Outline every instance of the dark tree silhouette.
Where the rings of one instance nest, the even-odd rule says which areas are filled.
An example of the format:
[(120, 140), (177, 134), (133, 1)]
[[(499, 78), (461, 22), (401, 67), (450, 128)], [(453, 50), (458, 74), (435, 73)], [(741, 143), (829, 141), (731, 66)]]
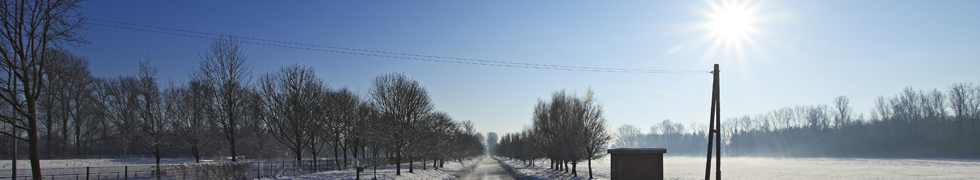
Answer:
[(395, 156), (396, 166), (396, 174), (400, 175), (401, 167), (396, 164), (401, 164), (402, 158), (406, 155), (405, 148), (410, 144), (412, 139), (411, 134), (415, 132), (420, 120), (433, 109), (427, 92), (417, 81), (410, 79), (403, 74), (393, 73), (380, 76), (374, 79), (372, 88), (370, 92), (372, 98), (372, 102), (385, 119), (387, 119), (392, 127), (387, 129), (392, 131), (386, 135), (392, 139)]
[(269, 132), (276, 140), (290, 149), (296, 157), (297, 162), (302, 162), (303, 150), (315, 137), (311, 135), (317, 130), (314, 125), (326, 114), (322, 110), (323, 105), (324, 89), (322, 80), (316, 77), (313, 68), (294, 66), (284, 67), (278, 71), (262, 75), (259, 82), (265, 113), (263, 121), (266, 125)]
[[(28, 141), (29, 146), (32, 175), (35, 180), (41, 180), (40, 164), (37, 103), (44, 88), (43, 77), (48, 70), (47, 53), (51, 48), (66, 44), (85, 42), (75, 32), (81, 28), (81, 15), (79, 11), (78, 0), (27, 0), (13, 1), (4, 0), (0, 2), (4, 7), (0, 9), (0, 57), (0, 68), (7, 74), (6, 78), (0, 79), (6, 86), (0, 87), (0, 98), (12, 108), (14, 113), (1, 118), (4, 123), (14, 127), (11, 133), (4, 129), (0, 133), (22, 140)], [(22, 136), (18, 131), (26, 131), (27, 137)]]
[(243, 95), (248, 93), (248, 89), (251, 71), (251, 66), (246, 63), (246, 57), (240, 48), (242, 42), (231, 36), (224, 36), (215, 40), (208, 51), (202, 55), (199, 69), (195, 73), (198, 78), (207, 82), (206, 84), (213, 85), (215, 90), (214, 99), (214, 112), (211, 119), (215, 121), (219, 126), (229, 144), (232, 161), (237, 161), (238, 153), (236, 144), (239, 136), (238, 131), (244, 123), (247, 109), (248, 96)]

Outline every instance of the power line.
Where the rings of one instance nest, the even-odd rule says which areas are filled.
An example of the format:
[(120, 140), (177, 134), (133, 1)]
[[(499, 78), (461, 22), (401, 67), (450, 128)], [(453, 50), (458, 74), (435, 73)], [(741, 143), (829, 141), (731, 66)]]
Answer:
[[(412, 60), (436, 62), (464, 64), (519, 68), (559, 70), (579, 71), (602, 72), (639, 73), (704, 73), (710, 71), (684, 71), (614, 68), (589, 67), (526, 63), (460, 58), (448, 57), (381, 51), (339, 47), (281, 41), (220, 34), (153, 26), (122, 22), (90, 18), (85, 19), (99, 22), (85, 22), (83, 23), (94, 25), (147, 32), (188, 37), (208, 39), (216, 39), (219, 37), (231, 37), (248, 40), (252, 41), (241, 41), (244, 43), (268, 46), (336, 53), (369, 56)], [(167, 31), (183, 32), (182, 33), (166, 32)], [(262, 42), (251, 42), (253, 41), (261, 41)], [(136, 26), (134, 27), (125, 27), (127, 26)], [(298, 47), (300, 46), (309, 46), (307, 47)]]

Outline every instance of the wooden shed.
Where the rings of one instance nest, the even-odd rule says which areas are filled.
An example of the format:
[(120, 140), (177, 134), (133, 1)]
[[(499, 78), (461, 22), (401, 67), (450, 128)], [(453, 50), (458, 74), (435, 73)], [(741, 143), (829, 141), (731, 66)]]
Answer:
[(666, 153), (666, 148), (621, 148), (617, 149), (608, 149), (607, 151), (611, 157), (611, 171), (610, 175), (612, 180), (625, 180), (642, 179), (646, 180), (653, 179), (657, 179), (661, 180), (664, 178), (663, 171), (663, 154)]

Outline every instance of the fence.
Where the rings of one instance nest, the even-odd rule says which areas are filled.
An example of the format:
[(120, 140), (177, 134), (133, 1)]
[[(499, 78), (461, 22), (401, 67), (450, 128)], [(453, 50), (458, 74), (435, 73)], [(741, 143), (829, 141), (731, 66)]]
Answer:
[[(247, 179), (256, 178), (292, 176), (339, 169), (334, 159), (317, 160), (316, 166), (313, 160), (303, 160), (298, 163), (294, 160), (269, 160), (237, 162), (238, 163), (226, 162), (171, 164), (161, 164), (160, 179)], [(62, 180), (102, 180), (155, 179), (156, 166), (152, 164), (139, 164), (135, 165), (96, 166), (84, 167), (64, 167), (42, 168), (43, 179)], [(18, 169), (16, 179), (31, 179), (30, 168)], [(1, 169), (0, 174), (0, 180), (11, 179), (11, 169)], [(353, 159), (348, 159), (347, 164), (349, 168), (353, 168), (356, 163)], [(391, 159), (378, 159), (384, 164), (390, 164), (395, 162)], [(344, 160), (339, 160), (340, 166), (344, 166)], [(361, 159), (363, 163), (372, 159)]]
[[(152, 171), (153, 165), (128, 165), (124, 166), (104, 166), (82, 167), (68, 167), (46, 168), (42, 168), (42, 179), (63, 180), (91, 180), (114, 179), (144, 179), (152, 177), (153, 169)], [(18, 169), (16, 179), (31, 179), (31, 169)], [(11, 170), (5, 169), (0, 171), (0, 179), (11, 179)]]

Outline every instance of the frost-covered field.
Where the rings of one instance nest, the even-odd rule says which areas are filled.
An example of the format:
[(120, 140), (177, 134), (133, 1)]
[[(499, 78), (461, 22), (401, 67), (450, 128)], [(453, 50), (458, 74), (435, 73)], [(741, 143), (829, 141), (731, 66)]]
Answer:
[[(155, 159), (149, 158), (134, 158), (132, 159), (75, 159), (53, 160), (41, 160), (41, 170), (46, 179), (83, 179), (88, 175), (90, 179), (111, 178), (123, 176), (136, 177), (145, 177), (149, 175), (155, 162)], [(27, 177), (31, 176), (31, 169), (29, 160), (17, 160), (17, 170), (17, 177)], [(3, 159), (0, 163), (0, 178), (9, 178), (11, 171), (11, 161)], [(169, 158), (160, 160), (162, 164), (194, 163), (194, 159)]]
[[(447, 161), (443, 168), (439, 168), (439, 170), (435, 170), (428, 166), (426, 170), (422, 170), (419, 163), (415, 165), (414, 173), (408, 173), (408, 164), (402, 164), (402, 176), (395, 175), (395, 166), (391, 165), (387, 166), (379, 166), (377, 170), (377, 178), (380, 180), (390, 180), (394, 179), (401, 180), (439, 180), (458, 179), (470, 171), (480, 162), (481, 158), (476, 158), (469, 160), (465, 160), (462, 164), (456, 161), (451, 162)], [(352, 169), (351, 170), (333, 171), (289, 177), (273, 178), (263, 178), (263, 180), (281, 179), (282, 180), (313, 180), (328, 179), (332, 180), (351, 179), (356, 179), (356, 171)], [(374, 170), (370, 167), (360, 174), (362, 179), (370, 179), (374, 177)], [(431, 165), (431, 160), (428, 165)]]
[[(110, 159), (74, 159), (70, 160), (41, 160), (41, 168), (48, 167), (56, 167), (79, 166), (88, 166), (111, 165), (116, 165), (120, 163), (114, 162)], [(29, 168), (31, 163), (27, 160), (18, 160), (17, 163), (18, 168)], [(4, 160), (0, 162), (0, 167), (5, 168), (11, 168), (11, 160)]]
[[(131, 164), (155, 164), (155, 159), (151, 158), (136, 158), (132, 159), (75, 159), (53, 160), (41, 160), (41, 168), (64, 167), (69, 167), (78, 166), (82, 167), (89, 166), (124, 165)], [(162, 164), (194, 163), (195, 159), (175, 158), (165, 158), (160, 160)], [(30, 168), (30, 160), (18, 160), (17, 163), (18, 168)], [(0, 163), (0, 167), (5, 168), (10, 168), (11, 164), (11, 160), (2, 160)]]
[[(980, 177), (980, 159), (875, 159), (853, 158), (722, 158), (722, 174), (724, 179), (975, 179)], [(705, 158), (685, 157), (665, 157), (664, 166), (665, 179), (704, 179)], [(510, 161), (503, 161), (524, 174), (542, 179), (588, 179), (588, 170), (585, 163), (578, 164), (579, 178), (573, 178), (570, 173), (558, 172), (549, 170), (547, 161), (537, 161), (534, 167), (526, 167), (518, 162)], [(609, 164), (608, 159), (603, 159), (593, 163), (593, 170), (597, 179), (609, 179)]]

